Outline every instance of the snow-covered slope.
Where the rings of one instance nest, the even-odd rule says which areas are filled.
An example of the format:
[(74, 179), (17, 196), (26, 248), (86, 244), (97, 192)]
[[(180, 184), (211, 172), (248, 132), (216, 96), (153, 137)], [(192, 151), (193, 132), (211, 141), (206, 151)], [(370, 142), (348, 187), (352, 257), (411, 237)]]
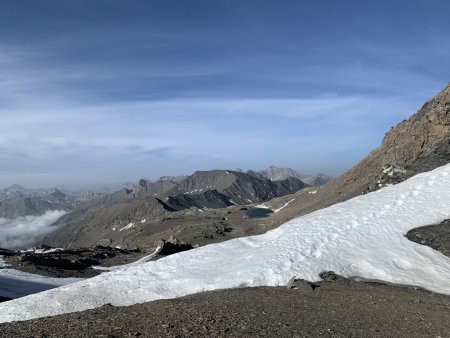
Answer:
[(408, 241), (403, 235), (410, 229), (439, 222), (450, 217), (450, 164), (430, 172), (418, 175), (400, 184), (350, 200), (293, 220), (263, 235), (236, 239), (176, 254), (160, 260), (124, 268), (77, 283), (0, 304), (0, 322), (28, 319), (98, 307), (104, 304), (125, 305), (165, 298), (172, 298), (208, 290), (244, 286), (285, 285), (292, 276), (317, 281), (321, 271), (330, 270), (347, 277), (354, 276), (422, 287), (445, 294), (450, 294), (450, 259), (433, 249)]

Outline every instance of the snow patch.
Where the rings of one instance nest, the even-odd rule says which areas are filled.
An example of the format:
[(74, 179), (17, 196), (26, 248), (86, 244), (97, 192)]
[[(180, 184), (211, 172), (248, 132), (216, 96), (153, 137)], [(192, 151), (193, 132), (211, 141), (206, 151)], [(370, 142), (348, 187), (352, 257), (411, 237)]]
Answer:
[(261, 204), (254, 207), (257, 208), (270, 209), (269, 207), (264, 204)]
[(130, 223), (128, 224), (122, 228), (118, 230), (120, 231), (119, 232), (130, 229), (130, 228), (134, 227), (135, 223)]
[(32, 248), (25, 250), (21, 250), (21, 252), (32, 252), (36, 254), (45, 254), (59, 251), (63, 251), (65, 249), (61, 248), (59, 248), (43, 249)]
[[(129, 267), (136, 266), (140, 265), (149, 261), (158, 254), (161, 249), (161, 246), (158, 246), (155, 251), (151, 254), (143, 257), (136, 261), (128, 264), (113, 266), (108, 267), (96, 266), (92, 266), (93, 269), (104, 271), (114, 271), (121, 270), (125, 269)], [(121, 247), (116, 247), (119, 248)]]
[(291, 203), (291, 202), (295, 200), (295, 199), (296, 198), (292, 199), (284, 204), (283, 206), (279, 208), (274, 210), (275, 213), (279, 212), (281, 210)]

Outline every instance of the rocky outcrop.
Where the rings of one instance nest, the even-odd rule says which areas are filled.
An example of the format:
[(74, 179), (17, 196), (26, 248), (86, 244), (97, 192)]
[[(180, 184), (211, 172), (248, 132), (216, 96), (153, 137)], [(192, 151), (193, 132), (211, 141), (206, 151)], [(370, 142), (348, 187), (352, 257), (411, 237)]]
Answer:
[(81, 248), (74, 250), (51, 250), (45, 251), (39, 250), (23, 252), (15, 252), (7, 257), (7, 262), (11, 267), (34, 274), (38, 274), (56, 277), (91, 277), (101, 273), (91, 267), (107, 263), (119, 259), (122, 261), (128, 258), (132, 260), (141, 255), (140, 251), (108, 247), (95, 246), (90, 248)]
[(166, 256), (169, 255), (184, 251), (190, 250), (198, 246), (187, 243), (185, 243), (177, 239), (172, 236), (171, 236), (166, 240), (160, 240), (157, 244), (157, 246), (161, 248), (158, 252), (158, 255)]
[[(403, 180), (421, 172), (428, 171), (450, 162), (450, 85), (447, 85), (439, 94), (423, 105), (421, 109), (408, 119), (403, 121), (386, 133), (381, 146), (370, 153), (362, 162), (348, 173), (355, 176), (359, 173), (365, 172), (382, 178), (385, 175), (396, 178), (393, 183)], [(368, 189), (375, 190), (381, 186), (375, 180)]]
[(434, 249), (439, 251), (450, 258), (450, 220), (445, 220), (439, 224), (426, 226), (414, 229), (410, 231), (405, 236), (410, 240), (420, 244), (429, 246)]

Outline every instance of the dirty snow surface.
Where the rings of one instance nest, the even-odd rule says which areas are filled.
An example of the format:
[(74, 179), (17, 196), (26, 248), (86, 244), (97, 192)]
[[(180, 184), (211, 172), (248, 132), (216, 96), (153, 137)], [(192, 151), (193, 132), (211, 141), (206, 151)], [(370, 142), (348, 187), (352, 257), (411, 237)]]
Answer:
[(157, 261), (147, 262), (103, 274), (87, 280), (0, 304), (0, 322), (22, 320), (93, 308), (108, 303), (115, 305), (126, 305), (166, 298), (173, 298), (203, 291), (244, 286), (285, 285), (292, 276), (314, 281), (319, 280), (319, 273), (325, 270), (332, 270), (343, 276), (382, 280), (394, 283), (419, 286), (439, 293), (450, 294), (450, 259), (437, 251), (407, 240), (403, 235), (410, 229), (439, 222), (450, 217), (450, 164), (430, 172), (418, 175), (400, 184), (371, 193), (292, 220), (277, 228), (262, 235), (236, 239), (172, 255)]

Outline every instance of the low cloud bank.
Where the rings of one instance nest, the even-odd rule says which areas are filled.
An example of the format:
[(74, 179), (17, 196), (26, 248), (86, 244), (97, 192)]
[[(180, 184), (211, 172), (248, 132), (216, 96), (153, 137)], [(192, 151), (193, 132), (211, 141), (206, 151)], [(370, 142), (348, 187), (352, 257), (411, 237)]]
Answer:
[(44, 235), (54, 231), (58, 228), (49, 226), (67, 212), (64, 211), (56, 210), (54, 211), (47, 211), (44, 215), (38, 216), (26, 216), (13, 219), (0, 218), (0, 247), (10, 249), (16, 250), (29, 248), (31, 246)]

